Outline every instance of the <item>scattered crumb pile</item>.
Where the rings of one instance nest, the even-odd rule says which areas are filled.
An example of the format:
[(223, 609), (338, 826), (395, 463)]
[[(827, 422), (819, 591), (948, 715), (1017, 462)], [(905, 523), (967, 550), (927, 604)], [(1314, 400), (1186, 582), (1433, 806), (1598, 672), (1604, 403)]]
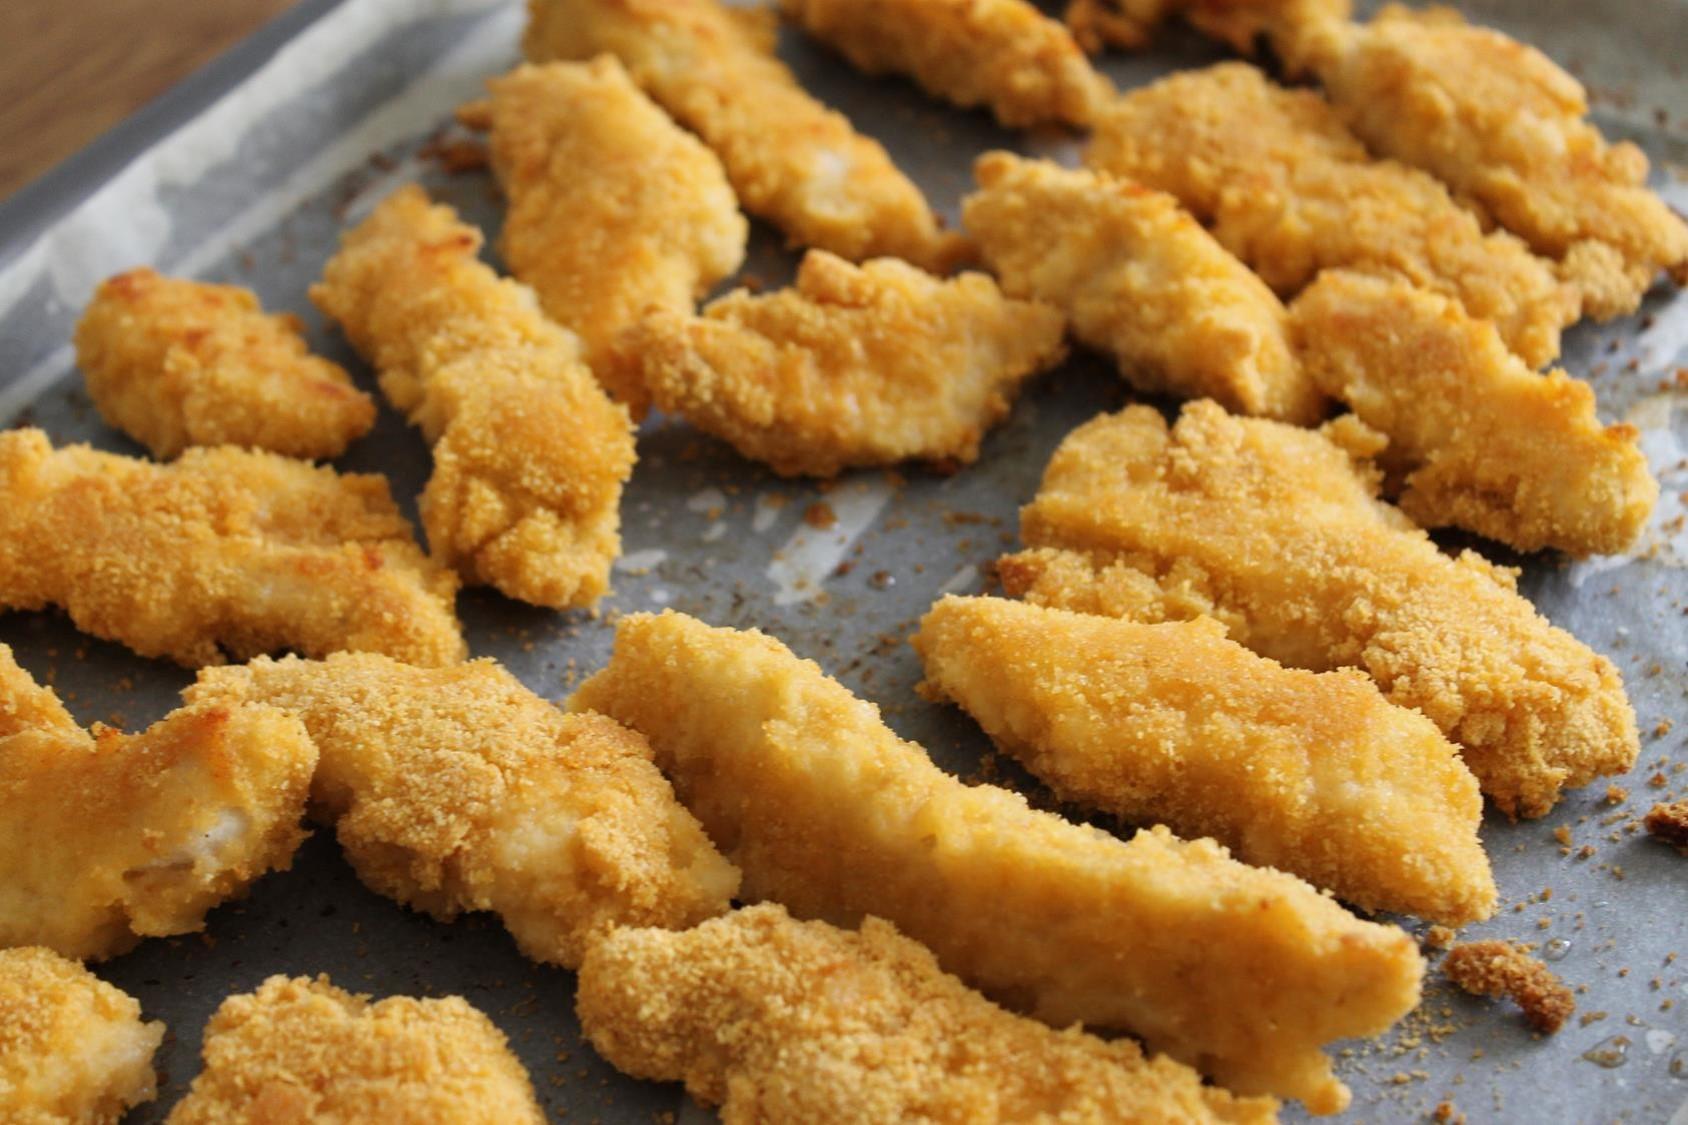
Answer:
[(1576, 1008), (1572, 992), (1541, 962), (1513, 943), (1495, 940), (1461, 943), (1449, 951), (1442, 965), (1444, 973), (1459, 987), (1472, 994), (1509, 997), (1521, 1007), (1529, 1023), (1535, 1030), (1548, 1034), (1558, 1031)]

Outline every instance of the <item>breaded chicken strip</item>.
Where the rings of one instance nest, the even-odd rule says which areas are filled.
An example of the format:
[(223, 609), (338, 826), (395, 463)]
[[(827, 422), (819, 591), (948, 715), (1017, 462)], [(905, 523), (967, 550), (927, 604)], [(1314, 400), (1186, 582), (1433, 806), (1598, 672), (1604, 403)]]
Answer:
[(910, 74), (926, 91), (966, 108), (987, 106), (1002, 125), (1013, 128), (1048, 123), (1087, 126), (1112, 90), (1109, 82), (1094, 70), (1066, 26), (1047, 17), (1029, 0), (781, 0), (781, 10), (811, 35), (836, 49), (858, 68), (870, 74)]
[(1291, 309), (1291, 326), (1302, 363), (1325, 392), (1349, 405), (1360, 420), (1390, 440), (1380, 461), (1401, 484), (1398, 504), (1423, 527), (1461, 526), (1525, 551), (1554, 547), (1577, 556), (1618, 553), (1630, 547), (1646, 523), (1659, 493), (1633, 426), (1599, 424), (1592, 388), (1557, 369), (1539, 376), (1506, 348), (1491, 323), (1471, 318), (1456, 302), (1401, 281), (1330, 270), (1303, 293)]
[(1578, 295), (1518, 239), (1503, 232), (1485, 234), (1476, 216), (1458, 204), (1443, 185), (1423, 172), (1389, 160), (1374, 160), (1319, 93), (1278, 87), (1248, 63), (1228, 63), (1169, 77), (1116, 99), (1103, 114), (1084, 158), (1091, 167), (1169, 192), (1211, 227), (1219, 241), (1259, 272), (1268, 285), (1287, 299), (1328, 267), (1398, 275), (1458, 300), (1475, 317), (1493, 320), (1510, 347), (1535, 368), (1559, 355), (1561, 329), (1578, 317)]
[(714, 0), (529, 0), (529, 23), (522, 46), (529, 61), (582, 60), (613, 52), (652, 98), (717, 153), (744, 208), (781, 229), (793, 245), (814, 246), (855, 261), (894, 255), (940, 272), (959, 255), (959, 240), (942, 232), (922, 192), (897, 169), (880, 143), (856, 133), (847, 119), (811, 97), (773, 53), (775, 26), (772, 11), (732, 9)]
[(817, 921), (796, 921), (778, 904), (744, 908), (680, 934), (654, 929), (619, 929), (591, 949), (581, 969), (576, 1003), (583, 1030), (600, 1054), (629, 1075), (661, 1081), (684, 1081), (693, 1097), (721, 1108), (724, 1122), (804, 1122), (810, 1125), (854, 1125), (861, 1122), (1269, 1122), (1277, 1119), (1270, 1098), (1240, 1099), (1201, 1082), (1197, 1073), (1161, 1055), (1149, 1060), (1130, 1038), (1105, 1042), (1074, 1027), (1061, 1032), (1003, 1010), (940, 969), (932, 953), (879, 918), (867, 917), (857, 933)]
[(312, 789), (314, 814), (336, 825), (338, 839), (361, 879), (374, 890), (446, 921), (467, 910), (498, 912), (528, 957), (575, 967), (591, 937), (616, 924), (684, 927), (725, 911), (739, 881), (652, 763), (644, 738), (599, 715), (567, 715), (534, 694), (491, 659), (442, 669), (420, 669), (373, 655), (338, 654), (321, 663), (289, 659), (207, 670), (186, 696), (197, 703), (273, 705), (300, 718), (322, 753)]
[(1539, 816), (1551, 809), (1563, 788), (1629, 769), (1639, 751), (1634, 714), (1613, 664), (1542, 618), (1515, 589), (1516, 572), (1495, 567), (1470, 551), (1450, 559), (1400, 512), (1376, 499), (1377, 476), (1352, 453), (1377, 451), (1382, 439), (1348, 416), (1318, 432), (1229, 415), (1210, 401), (1189, 404), (1171, 431), (1158, 412), (1140, 406), (1096, 419), (1071, 433), (1050, 461), (1039, 496), (1022, 511), (1022, 538), (1034, 550), (1003, 560), (998, 567), (1008, 593), (1059, 608), (1120, 614), (1148, 621), (1210, 615), (1220, 620), (1235, 640), (1283, 664), (1320, 671), (1354, 665), (1369, 673), (1392, 702), (1421, 710), (1456, 744), (1487, 795), (1508, 815)]
[(285, 870), (304, 834), (298, 826), (318, 753), (298, 720), (267, 706), (204, 704), (185, 705), (138, 736), (97, 725), (91, 734), (76, 726), (49, 689), (38, 686), (16, 663), (9, 648), (0, 644), (0, 947), (37, 943), (74, 958), (106, 958), (125, 952), (142, 938), (200, 931), (206, 913), (269, 870)]
[(189, 446), (237, 445), (308, 459), (333, 459), (372, 427), (376, 415), (372, 400), (354, 387), (344, 369), (309, 352), (298, 317), (265, 314), (249, 289), (163, 277), (144, 266), (109, 278), (99, 286), (75, 331), (76, 353), (92, 400), (104, 419), (148, 447), (160, 459), (173, 459)]
[(1495, 30), (1467, 25), (1452, 8), (1415, 11), (1389, 4), (1370, 24), (1345, 26), (1340, 50), (1324, 54), (1315, 69), (1356, 133), (1376, 150), (1432, 172), (1540, 253), (1560, 261), (1563, 274), (1580, 289), (1584, 313), (1603, 319), (1631, 312), (1661, 270), (1668, 270), (1679, 284), (1688, 284), (1688, 224), (1647, 187), (1648, 162), (1640, 148), (1629, 142), (1610, 144), (1587, 119), (1588, 101), (1582, 86), (1544, 54)]
[(1171, 196), (1125, 181), (994, 151), (979, 158), (974, 168), (980, 190), (963, 201), (964, 224), (1008, 293), (1049, 301), (1067, 313), (1079, 341), (1116, 359), (1123, 376), (1141, 391), (1212, 397), (1239, 411), (1307, 423), (1323, 414), (1324, 398), (1300, 370), (1287, 342), (1284, 307), (1270, 289), (1216, 241)]
[(569, 705), (605, 713), (645, 734), (681, 798), (744, 873), (745, 899), (777, 901), (800, 916), (853, 926), (869, 913), (885, 918), (931, 948), (948, 971), (1060, 1028), (1073, 1023), (1130, 1030), (1154, 1049), (1201, 1068), (1238, 1093), (1272, 1093), (1301, 1098), (1317, 1113), (1341, 1109), (1348, 1096), (1319, 1047), (1330, 1040), (1381, 1031), (1417, 1003), (1422, 965), (1411, 940), (1399, 930), (1360, 921), (1291, 875), (1245, 867), (1212, 841), (1182, 842), (1160, 827), (1127, 841), (1028, 807), (1020, 795), (989, 785), (970, 787), (935, 767), (920, 747), (895, 737), (874, 708), (760, 632), (714, 628), (670, 612), (622, 618), (609, 666), (584, 684)]
[(121, 990), (99, 979), (80, 964), (39, 946), (0, 950), (0, 1117), (11, 1125), (115, 1125), (128, 1109), (156, 1098), (156, 1081), (152, 1059), (166, 1032), (163, 1022), (142, 1022), (140, 1004)]
[(312, 979), (272, 976), (255, 991), (226, 998), (205, 1028), (202, 1071), (168, 1118), (169, 1125), (222, 1125), (229, 1122), (310, 1122), (314, 1125), (367, 1125), (374, 1122), (451, 1123), (457, 1125), (538, 1125), (545, 1121), (527, 1073), (494, 1023), (460, 996), (418, 999), (396, 995), (371, 1004), (369, 996), (348, 993), (332, 985), (325, 975)]
[(1253, 54), (1261, 38), (1270, 43), (1278, 59), (1292, 75), (1301, 73), (1308, 61), (1308, 48), (1325, 40), (1351, 16), (1352, 0), (1069, 0), (1064, 19), (1083, 48), (1094, 55), (1109, 45), (1134, 50), (1148, 45), (1159, 25), (1177, 14), (1206, 34), (1225, 41), (1242, 54)]
[(944, 281), (896, 259), (877, 259), (858, 266), (818, 249), (805, 255), (793, 287), (761, 296), (740, 289), (708, 305), (697, 318), (655, 311), (624, 335), (602, 375), (624, 401), (654, 404), (729, 442), (746, 457), (767, 463), (779, 474), (829, 477), (850, 466), (891, 464), (910, 459), (972, 463), (986, 430), (1004, 418), (1023, 381), (1064, 358), (1063, 319), (1052, 305), (1006, 298), (987, 275), (969, 272)]
[(531, 289), (500, 277), (476, 258), (483, 237), (446, 206), (432, 204), (421, 188), (409, 184), (382, 202), (364, 222), (343, 236), (340, 252), (328, 262), (310, 295), (377, 370), (385, 396), (419, 426), (433, 449), (434, 471), (419, 502), (430, 550), (474, 583), (491, 585), (512, 598), (553, 608), (591, 606), (607, 591), (610, 568), (620, 550), (618, 501), (635, 459), (632, 428), (624, 408), (609, 401), (580, 358), (577, 338), (542, 315)]
[(457, 578), (424, 555), (380, 476), (344, 474), (271, 454), (233, 449), (192, 449), (167, 467), (72, 445), (55, 451), (39, 429), (0, 432), (0, 610), (62, 606), (80, 630), (124, 644), (145, 657), (167, 656), (190, 668), (289, 647), (312, 656), (345, 650), (380, 651), (421, 665), (460, 661), (465, 649), (454, 610)]
[(462, 110), (459, 117), (490, 130), (491, 165), (510, 201), (498, 243), (501, 258), (516, 278), (533, 288), (547, 314), (582, 337), (589, 363), (596, 369), (605, 348), (649, 306), (690, 315), (695, 302), (742, 264), (749, 229), (717, 156), (647, 99), (612, 55), (585, 62), (526, 65), (490, 82), (491, 100)]
[(1245, 862), (1290, 872), (1366, 910), (1408, 913), (1453, 926), (1491, 915), (1497, 891), (1477, 833), (1483, 805), (1476, 781), (1438, 729), (1423, 716), (1388, 703), (1366, 676), (1350, 669), (1319, 674), (1285, 668), (1232, 642), (1212, 619), (1143, 624), (990, 598), (945, 597), (926, 615), (913, 642), (925, 665), (924, 695), (957, 703), (979, 722), (999, 748), (1017, 758), (1063, 800), (1098, 808), (1139, 824), (1163, 823), (1184, 838), (1212, 836)]

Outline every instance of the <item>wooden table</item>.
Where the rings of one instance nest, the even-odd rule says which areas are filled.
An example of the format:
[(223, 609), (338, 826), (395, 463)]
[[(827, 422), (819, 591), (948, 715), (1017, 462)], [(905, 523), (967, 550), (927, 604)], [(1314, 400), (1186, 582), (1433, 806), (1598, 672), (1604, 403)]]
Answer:
[(294, 0), (0, 0), (0, 197), (4, 197), (41, 174), (204, 63), (291, 5)]

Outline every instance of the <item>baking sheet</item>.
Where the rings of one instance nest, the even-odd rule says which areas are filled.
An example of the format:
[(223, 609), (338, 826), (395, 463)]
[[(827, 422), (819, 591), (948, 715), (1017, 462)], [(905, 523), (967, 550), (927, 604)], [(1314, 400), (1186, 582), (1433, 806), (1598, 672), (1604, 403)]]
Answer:
[[(1572, 795), (1547, 819), (1515, 826), (1490, 816), (1483, 830), (1504, 898), (1498, 916), (1464, 936), (1569, 941), (1555, 968), (1579, 990), (1579, 1012), (1606, 1016), (1539, 1042), (1511, 1009), (1432, 989), (1423, 1014), (1377, 1042), (1344, 1047), (1339, 1069), (1355, 1091), (1354, 1120), (1412, 1120), (1447, 1099), (1476, 1121), (1688, 1121), (1688, 865), (1629, 828), (1661, 792), (1646, 780), (1662, 768), (1670, 791), (1688, 791), (1688, 650), (1685, 509), (1688, 394), (1665, 386), (1688, 359), (1688, 298), (1656, 293), (1638, 317), (1569, 332), (1564, 365), (1597, 385), (1603, 416), (1636, 422), (1665, 495), (1634, 557), (1528, 564), (1522, 587), (1549, 616), (1619, 662), (1645, 733), (1627, 804), (1607, 805), (1602, 785)], [(209, 109), (105, 182), (33, 243), (0, 228), (0, 425), (36, 423), (54, 437), (136, 455), (142, 450), (101, 424), (75, 378), (68, 342), (75, 317), (98, 278), (134, 264), (255, 287), (267, 306), (303, 313), (314, 345), (374, 389), (370, 375), (303, 297), (340, 231), (395, 185), (416, 178), (493, 234), (501, 207), (486, 173), (447, 175), (419, 154), (458, 104), (515, 59), (520, 7), (472, 0), (352, 0), (323, 16)], [(781, 481), (679, 423), (655, 419), (640, 436), (640, 464), (624, 501), (625, 547), (608, 613), (672, 606), (719, 624), (765, 628), (883, 707), (889, 723), (955, 772), (976, 777), (989, 744), (962, 714), (917, 699), (918, 662), (903, 640), (939, 593), (979, 591), (987, 564), (1014, 542), (1015, 509), (1032, 495), (1046, 459), (1068, 429), (1129, 397), (1106, 365), (1082, 354), (1035, 384), (986, 444), (980, 464), (955, 476), (858, 472), (830, 487)], [(276, 973), (329, 973), (341, 986), (377, 994), (464, 994), (507, 1032), (554, 1119), (650, 1120), (653, 1112), (695, 1113), (680, 1090), (619, 1077), (581, 1039), (572, 1012), (572, 974), (526, 962), (491, 918), (438, 925), (363, 890), (320, 830), (286, 873), (261, 880), (248, 899), (213, 911), (205, 934), (150, 942), (98, 970), (169, 1024), (160, 1100), (129, 1120), (159, 1121), (197, 1071), (201, 1027), (222, 998)], [(1688, 80), (1682, 62), (1688, 3), (1474, 0), (1468, 12), (1549, 50), (1594, 88), (1601, 127), (1644, 144), (1668, 199), (1688, 207)], [(1071, 159), (1071, 138), (1015, 135), (926, 99), (901, 80), (868, 81), (813, 46), (788, 35), (781, 49), (810, 87), (880, 139), (953, 220), (975, 152), (1003, 145)], [(138, 728), (167, 712), (192, 674), (77, 634), (56, 614), (0, 615), (0, 637), (35, 675), (55, 685), (78, 717)], [(497, 656), (538, 693), (557, 700), (606, 657), (612, 629), (600, 619), (537, 610), (472, 590), (459, 601), (474, 653)], [(387, 409), (376, 431), (338, 463), (344, 469), (386, 472), (410, 511), (429, 467), (422, 440)], [(1149, 58), (1110, 57), (1105, 68), (1123, 86), (1222, 57), (1217, 47), (1173, 33)], [(759, 226), (745, 271), (772, 283), (788, 278), (793, 259)], [(1582, 1057), (1618, 1035), (1630, 1042), (1623, 1065), (1606, 1068)], [(1564, 825), (1593, 858), (1562, 855), (1553, 830)], [(804, 519), (821, 502), (838, 521), (823, 531)]]

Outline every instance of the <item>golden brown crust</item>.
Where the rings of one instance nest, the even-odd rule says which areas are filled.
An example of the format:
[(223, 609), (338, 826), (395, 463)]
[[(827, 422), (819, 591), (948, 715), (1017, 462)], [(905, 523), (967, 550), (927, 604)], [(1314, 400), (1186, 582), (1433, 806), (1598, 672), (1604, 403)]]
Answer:
[(1578, 296), (1518, 239), (1503, 232), (1485, 234), (1476, 216), (1459, 205), (1444, 186), (1425, 173), (1390, 160), (1374, 160), (1319, 93), (1276, 86), (1250, 64), (1227, 63), (1166, 78), (1116, 99), (1102, 116), (1085, 158), (1089, 166), (1171, 193), (1212, 228), (1216, 237), (1286, 299), (1308, 284), (1322, 269), (1343, 268), (1400, 276), (1459, 301), (1474, 317), (1493, 320), (1510, 347), (1533, 368), (1559, 355), (1561, 329), (1578, 317)]
[(1423, 527), (1459, 526), (1525, 551), (1555, 548), (1577, 556), (1619, 553), (1631, 547), (1646, 523), (1659, 493), (1632, 425), (1599, 425), (1592, 388), (1557, 369), (1539, 376), (1507, 349), (1491, 323), (1472, 318), (1454, 301), (1399, 280), (1328, 270), (1294, 302), (1289, 323), (1303, 365), (1322, 390), (1349, 405), (1359, 419), (1390, 439), (1381, 461), (1394, 477), (1402, 477), (1398, 504)]
[(1546, 966), (1513, 943), (1495, 940), (1458, 944), (1448, 951), (1442, 965), (1445, 975), (1463, 990), (1477, 995), (1506, 996), (1519, 1005), (1532, 1028), (1545, 1034), (1554, 1034), (1575, 1011), (1574, 994)]
[(419, 503), (430, 550), (472, 582), (487, 584), (518, 600), (556, 608), (591, 606), (607, 591), (611, 565), (620, 550), (618, 501), (635, 459), (632, 429), (625, 409), (609, 401), (580, 358), (577, 338), (544, 317), (530, 289), (499, 277), (477, 258), (482, 236), (446, 206), (434, 205), (420, 188), (410, 184), (384, 200), (362, 224), (348, 232), (310, 295), (377, 370), (383, 391), (420, 429), (433, 447), (434, 471)]
[(773, 11), (732, 9), (714, 0), (529, 0), (529, 21), (522, 48), (529, 61), (582, 60), (607, 52), (615, 54), (652, 98), (717, 153), (745, 209), (779, 226), (793, 245), (814, 246), (856, 261), (882, 256), (898, 256), (940, 273), (961, 253), (960, 240), (943, 232), (920, 190), (897, 169), (880, 143), (857, 133), (846, 118), (812, 98), (773, 54)]
[(966, 108), (987, 106), (1003, 126), (1015, 128), (1053, 122), (1086, 127), (1112, 90), (1109, 82), (1094, 70), (1066, 26), (1046, 16), (1027, 0), (781, 0), (781, 11), (811, 35), (839, 51), (858, 68), (870, 74), (908, 73), (928, 92)]
[(725, 911), (739, 881), (653, 765), (644, 738), (599, 715), (567, 715), (528, 690), (496, 663), (484, 659), (440, 670), (409, 667), (379, 656), (338, 654), (325, 661), (273, 660), (205, 671), (186, 698), (203, 703), (272, 705), (299, 717), (322, 753), (313, 784), (313, 812), (336, 826), (338, 839), (361, 878), (371, 888), (446, 921), (464, 911), (497, 911), (530, 958), (575, 967), (592, 938), (613, 925), (684, 927)]
[(155, 1099), (157, 1090), (152, 1060), (166, 1030), (161, 1022), (142, 1023), (140, 1005), (130, 996), (93, 975), (81, 965), (40, 946), (0, 949), (0, 1111), (8, 1125), (115, 1125), (129, 1108)]
[(237, 445), (308, 459), (335, 458), (373, 426), (376, 408), (369, 396), (357, 390), (342, 368), (309, 352), (297, 317), (264, 314), (250, 289), (167, 278), (144, 266), (112, 277), (100, 285), (75, 329), (76, 354), (91, 398), (105, 420), (147, 446), (158, 459), (171, 459), (190, 446)]
[(544, 1120), (527, 1073), (496, 1026), (460, 996), (424, 999), (396, 996), (377, 1001), (337, 989), (323, 975), (315, 979), (273, 976), (253, 992), (226, 998), (206, 1026), (203, 1047), (204, 1068), (168, 1118), (169, 1125), (221, 1125), (226, 1122), (311, 1122), (323, 1125), (363, 1125), (368, 1122), (450, 1122), (465, 1125), (540, 1125)]
[(878, 918), (866, 918), (858, 932), (793, 919), (777, 904), (745, 908), (682, 933), (622, 928), (594, 946), (581, 970), (576, 1010), (595, 1048), (621, 1070), (641, 1078), (685, 1082), (689, 1091), (707, 1104), (721, 1104), (724, 1122), (791, 1121), (833, 1125), (871, 1121), (970, 1122), (1268, 1122), (1277, 1119), (1270, 1098), (1240, 1099), (1202, 1083), (1195, 1072), (1163, 1056), (1147, 1059), (1131, 1039), (1101, 1040), (1075, 1027), (1061, 1032), (1001, 1009), (941, 970), (931, 953)]
[(1667, 803), (1656, 803), (1643, 818), (1646, 829), (1653, 837), (1676, 848), (1685, 855), (1688, 855), (1688, 799)]
[(1154, 1049), (1201, 1067), (1234, 1091), (1299, 1096), (1320, 1113), (1341, 1109), (1348, 1095), (1318, 1047), (1335, 1038), (1379, 1032), (1417, 1003), (1422, 965), (1411, 939), (1397, 929), (1360, 921), (1296, 878), (1239, 864), (1212, 841), (1181, 842), (1161, 827), (1126, 841), (1030, 808), (1019, 795), (990, 785), (969, 787), (938, 769), (919, 747), (896, 738), (872, 707), (762, 633), (713, 628), (672, 612), (622, 618), (610, 664), (583, 686), (569, 705), (608, 714), (645, 734), (681, 798), (744, 873), (747, 901), (776, 900), (798, 915), (852, 926), (869, 913), (885, 918), (933, 950), (947, 970), (1051, 1024), (1130, 1029)]
[(41, 691), (0, 644), (0, 713), (23, 720), (0, 728), (0, 946), (38, 943), (70, 957), (103, 959), (127, 951), (144, 936), (164, 936), (201, 930), (206, 913), (269, 870), (285, 870), (304, 835), (299, 825), (318, 752), (301, 725), (283, 712), (261, 705), (187, 704), (137, 736), (100, 726), (90, 734), (50, 713), (37, 725), (28, 720), (31, 699)]
[(1639, 749), (1634, 716), (1613, 663), (1550, 624), (1516, 593), (1513, 575), (1468, 552), (1450, 559), (1397, 510), (1375, 499), (1377, 475), (1348, 449), (1376, 452), (1378, 437), (1348, 416), (1316, 433), (1264, 420), (1231, 417), (1212, 402), (1187, 405), (1174, 430), (1154, 411), (1140, 406), (1096, 419), (1070, 434), (1050, 462), (1038, 498), (1022, 511), (1022, 538), (1031, 549), (1000, 569), (1009, 592), (1057, 608), (1122, 613), (1146, 622), (1212, 615), (1241, 643), (1284, 664), (1318, 671), (1351, 665), (1369, 672), (1392, 702), (1421, 710), (1456, 744), (1487, 795), (1511, 815), (1538, 816), (1551, 809), (1563, 788), (1629, 769)]
[(698, 318), (655, 311), (624, 336), (601, 372), (623, 400), (654, 405), (728, 441), (746, 457), (765, 462), (780, 474), (831, 477), (847, 467), (921, 460), (967, 464), (976, 459), (985, 431), (1004, 418), (1023, 381), (1065, 357), (1062, 315), (1050, 305), (1006, 298), (987, 275), (969, 272), (944, 281), (895, 259), (876, 259), (858, 267), (817, 249), (804, 256), (794, 287), (759, 296), (740, 289), (709, 304)]
[(1230, 641), (1213, 620), (1143, 624), (990, 598), (950, 597), (928, 611), (913, 642), (926, 668), (925, 692), (957, 703), (1062, 799), (1102, 809), (1138, 824), (1164, 823), (1185, 839), (1211, 835), (1246, 863), (1288, 871), (1369, 911), (1389, 910), (1460, 926), (1490, 915), (1497, 891), (1477, 833), (1483, 805), (1476, 781), (1429, 719), (1388, 703), (1365, 675), (1349, 669), (1318, 674), (1285, 668)]
[(63, 607), (80, 630), (124, 644), (145, 657), (169, 657), (191, 668), (288, 648), (315, 656), (343, 650), (379, 651), (420, 664), (446, 664), (463, 658), (464, 646), (453, 607), (457, 578), (424, 555), (380, 476), (335, 473), (280, 456), (231, 448), (192, 449), (167, 466), (75, 446), (54, 450), (42, 431), (25, 429), (0, 433), (0, 609)]
[(963, 201), (964, 224), (1008, 293), (1050, 302), (1068, 314), (1078, 340), (1115, 358), (1124, 377), (1141, 391), (1212, 397), (1239, 411), (1310, 423), (1322, 416), (1325, 400), (1301, 370), (1288, 345), (1284, 308), (1279, 299), (1168, 195), (1127, 182), (994, 151), (979, 158), (974, 168), (980, 190)]

